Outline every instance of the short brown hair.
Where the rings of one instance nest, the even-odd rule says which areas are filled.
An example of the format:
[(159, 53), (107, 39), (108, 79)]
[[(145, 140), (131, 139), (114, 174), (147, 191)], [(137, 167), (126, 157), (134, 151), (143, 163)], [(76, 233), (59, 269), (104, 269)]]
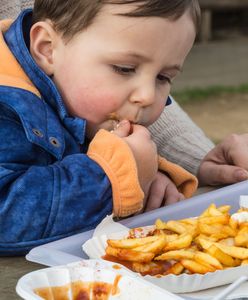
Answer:
[(142, 17), (153, 16), (169, 18), (175, 20), (182, 16), (187, 10), (189, 10), (197, 32), (200, 21), (200, 9), (198, 0), (36, 0), (34, 4), (33, 17), (33, 23), (43, 20), (48, 19), (52, 21), (56, 30), (61, 33), (65, 39), (71, 39), (76, 34), (89, 26), (101, 9), (106, 4), (117, 4), (121, 5), (126, 4), (137, 4), (137, 8), (130, 12), (122, 15), (132, 17)]

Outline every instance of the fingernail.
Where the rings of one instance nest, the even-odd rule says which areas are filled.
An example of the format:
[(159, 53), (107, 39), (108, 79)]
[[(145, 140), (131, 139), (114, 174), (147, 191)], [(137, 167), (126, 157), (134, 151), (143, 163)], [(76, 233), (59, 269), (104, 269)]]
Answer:
[(119, 126), (123, 126), (129, 122), (128, 120), (122, 120), (117, 124), (118, 128)]
[(248, 179), (248, 172), (245, 170), (236, 170), (234, 174), (236, 179), (240, 181), (242, 181)]

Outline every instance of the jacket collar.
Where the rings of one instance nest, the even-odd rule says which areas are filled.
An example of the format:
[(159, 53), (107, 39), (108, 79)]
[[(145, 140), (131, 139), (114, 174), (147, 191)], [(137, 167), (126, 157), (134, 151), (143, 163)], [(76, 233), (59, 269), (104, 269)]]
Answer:
[(11, 51), (20, 65), (17, 64), (19, 68), (22, 67), (26, 74), (30, 79), (40, 93), (42, 99), (51, 106), (57, 111), (62, 122), (69, 132), (74, 136), (78, 143), (83, 144), (85, 139), (85, 133), (86, 121), (82, 119), (74, 117), (70, 117), (67, 112), (62, 99), (55, 85), (51, 79), (40, 69), (30, 54), (29, 49), (29, 34), (31, 26), (32, 16), (32, 10), (28, 9), (23, 11), (15, 21), (11, 25), (4, 35), (5, 41)]

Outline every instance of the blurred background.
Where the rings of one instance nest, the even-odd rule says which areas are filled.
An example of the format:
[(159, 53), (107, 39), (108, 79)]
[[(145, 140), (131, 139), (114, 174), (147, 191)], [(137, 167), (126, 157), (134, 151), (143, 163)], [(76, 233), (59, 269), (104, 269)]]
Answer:
[(218, 142), (231, 133), (248, 133), (248, 0), (199, 0), (202, 11), (202, 22), (197, 39), (194, 46), (185, 63), (183, 71), (173, 84), (172, 90), (172, 94), (182, 107), (190, 116), (205, 132), (214, 142)]

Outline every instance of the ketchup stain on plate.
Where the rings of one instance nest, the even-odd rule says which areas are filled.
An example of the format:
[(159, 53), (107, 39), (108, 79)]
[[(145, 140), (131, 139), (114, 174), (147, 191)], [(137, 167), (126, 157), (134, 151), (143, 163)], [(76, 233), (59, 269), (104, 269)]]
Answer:
[[(121, 275), (116, 275), (113, 285), (109, 283), (103, 282), (98, 282), (96, 281), (92, 282), (88, 282), (76, 281), (66, 285), (40, 288), (35, 289), (34, 292), (43, 299), (48, 300), (87, 300), (91, 299), (98, 300), (108, 300), (110, 295), (117, 295), (120, 291), (118, 287), (119, 280), (121, 279)], [(70, 289), (72, 295), (70, 297)]]

